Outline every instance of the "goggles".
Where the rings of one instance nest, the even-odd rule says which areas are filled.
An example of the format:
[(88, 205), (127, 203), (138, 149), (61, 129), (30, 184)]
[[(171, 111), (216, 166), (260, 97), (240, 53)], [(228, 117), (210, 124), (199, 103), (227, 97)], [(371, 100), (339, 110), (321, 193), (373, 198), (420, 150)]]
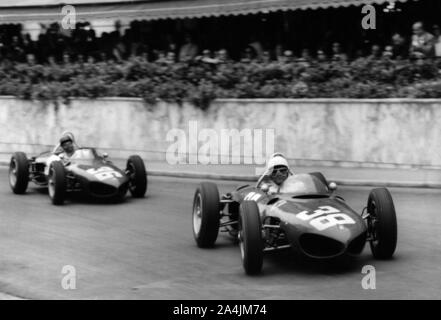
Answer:
[(271, 175), (275, 176), (276, 175), (280, 173), (280, 174), (284, 174), (288, 173), (288, 168), (284, 167), (280, 168), (273, 168), (272, 171)]

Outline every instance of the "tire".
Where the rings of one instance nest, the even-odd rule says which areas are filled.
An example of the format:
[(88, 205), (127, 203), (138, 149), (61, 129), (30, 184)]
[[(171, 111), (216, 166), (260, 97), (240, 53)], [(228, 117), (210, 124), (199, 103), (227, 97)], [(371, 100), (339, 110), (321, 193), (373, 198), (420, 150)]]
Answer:
[(263, 264), (263, 249), (264, 249), (261, 231), (262, 227), (260, 219), (259, 209), (256, 202), (252, 201), (243, 201), (240, 207), (239, 230), (239, 242), (244, 270), (249, 275), (255, 275), (261, 272)]
[(140, 156), (136, 155), (129, 156), (127, 163), (127, 169), (129, 173), (130, 182), (129, 189), (132, 196), (136, 198), (143, 198), (147, 190), (147, 186), (148, 182), (147, 177), (147, 173), (145, 167), (144, 162)]
[(326, 178), (325, 177), (321, 172), (311, 172), (313, 173), (308, 173), (313, 176), (314, 176), (320, 180), (323, 184), (325, 184), (326, 187), (328, 187), (328, 183)]
[(51, 197), (52, 204), (57, 205), (62, 205), (64, 202), (66, 194), (66, 183), (65, 170), (64, 166), (61, 161), (53, 161), (50, 165), (48, 181), (48, 188), (50, 199)]
[(220, 206), (219, 193), (216, 184), (208, 182), (203, 182), (198, 187), (195, 192), (193, 204), (193, 212), (192, 216), (193, 228), (193, 234), (198, 247), (202, 248), (206, 248), (214, 246), (219, 232), (220, 218)]
[(25, 153), (21, 152), (15, 152), (11, 158), (9, 169), (9, 183), (13, 193), (18, 194), (24, 194), (27, 190), (29, 179), (29, 162)]
[(374, 239), (370, 241), (370, 245), (373, 256), (378, 259), (387, 259), (391, 258), (395, 251), (397, 242), (397, 225), (396, 214), (393, 201), (389, 191), (385, 188), (379, 188), (377, 189), (373, 189), (370, 194), (368, 200), (368, 212), (370, 216), (368, 219), (368, 229), (371, 235)]

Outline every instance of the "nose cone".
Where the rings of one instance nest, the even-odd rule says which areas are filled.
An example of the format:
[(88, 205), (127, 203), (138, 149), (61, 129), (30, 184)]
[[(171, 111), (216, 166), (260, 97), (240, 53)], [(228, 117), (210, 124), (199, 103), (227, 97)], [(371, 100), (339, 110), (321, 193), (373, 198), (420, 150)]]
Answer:
[(114, 177), (112, 176), (113, 177), (108, 177), (104, 179), (99, 180), (99, 179), (94, 181), (99, 182), (103, 184), (104, 184), (117, 188), (124, 182), (126, 181), (126, 179)]
[(77, 177), (81, 182), (83, 188), (90, 194), (96, 197), (111, 197), (120, 194), (125, 194), (128, 188), (129, 180), (125, 174), (117, 168), (112, 166), (88, 165), (84, 165), (72, 165), (70, 169)]
[(332, 258), (347, 253), (356, 255), (362, 252), (366, 239), (366, 233), (367, 227), (360, 215), (355, 212), (344, 204), (331, 199), (316, 201), (312, 204), (306, 201), (297, 201), (288, 203), (277, 211), (270, 211), (274, 215), (281, 219), (281, 225), (291, 243), (301, 251), (310, 257), (319, 258)]
[(118, 187), (122, 184), (127, 183), (128, 179), (124, 172), (117, 168), (112, 165), (106, 165), (104, 166), (100, 163), (94, 163), (91, 165), (87, 165), (81, 164), (77, 165), (73, 165), (69, 168), (73, 173), (84, 178), (88, 181), (93, 182), (98, 182), (109, 185), (114, 187)]
[[(335, 230), (331, 232), (310, 232), (313, 230), (309, 230), (299, 235), (297, 239), (297, 246), (300, 250), (302, 252), (308, 256), (315, 258), (333, 258), (344, 254), (357, 255), (361, 253), (364, 247), (366, 240), (366, 232), (363, 231), (359, 233), (354, 232), (348, 228), (342, 228), (337, 231)], [(288, 237), (293, 237), (292, 233)]]
[(365, 231), (365, 227), (363, 222), (359, 223), (355, 220), (354, 223), (348, 224), (338, 224), (328, 228), (319, 232), (319, 234), (325, 237), (333, 239), (342, 243), (346, 246), (356, 237)]

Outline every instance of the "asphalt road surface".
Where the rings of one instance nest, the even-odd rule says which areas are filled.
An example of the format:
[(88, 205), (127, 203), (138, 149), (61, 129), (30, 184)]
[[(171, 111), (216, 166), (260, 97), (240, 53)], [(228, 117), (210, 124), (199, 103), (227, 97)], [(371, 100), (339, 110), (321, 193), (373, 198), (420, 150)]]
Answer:
[[(122, 204), (95, 203), (82, 199), (74, 199), (59, 207), (51, 205), (46, 192), (31, 185), (26, 195), (13, 195), (9, 188), (6, 169), (0, 169), (0, 297), (18, 297), (30, 299), (433, 299), (441, 297), (441, 190), (392, 188), (398, 219), (398, 246), (394, 260), (378, 261), (373, 259), (368, 245), (359, 259), (342, 264), (321, 263), (301, 260), (286, 252), (265, 256), (263, 274), (256, 277), (245, 276), (242, 268), (239, 249), (229, 237), (223, 234), (218, 239), (216, 248), (200, 250), (194, 243), (191, 226), (191, 211), (193, 194), (198, 180), (150, 177), (148, 195), (145, 199), (128, 199)], [(361, 211), (369, 194), (369, 188), (341, 188), (337, 191), (356, 209)], [(376, 271), (376, 289), (366, 290), (361, 287), (363, 265), (373, 265)], [(74, 266), (76, 274), (75, 290), (67, 290), (62, 288), (64, 266)], [(218, 181), (221, 192), (229, 191), (239, 184)]]

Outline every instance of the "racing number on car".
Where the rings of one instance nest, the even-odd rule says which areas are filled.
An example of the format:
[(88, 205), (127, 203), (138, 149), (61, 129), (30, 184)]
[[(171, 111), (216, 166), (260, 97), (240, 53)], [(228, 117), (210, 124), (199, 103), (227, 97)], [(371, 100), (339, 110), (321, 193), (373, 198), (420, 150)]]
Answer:
[(256, 201), (262, 196), (258, 193), (254, 192), (251, 192), (247, 194), (244, 198), (244, 200)]
[(103, 167), (96, 169), (92, 168), (87, 170), (87, 172), (95, 176), (98, 180), (102, 181), (111, 178), (122, 178), (122, 174), (109, 167)]
[(324, 230), (330, 227), (338, 225), (351, 224), (355, 224), (355, 221), (350, 217), (348, 215), (341, 212), (337, 209), (333, 207), (329, 206), (320, 206), (319, 208), (311, 213), (307, 211), (303, 211), (296, 215), (296, 217), (304, 221), (310, 221), (310, 224), (320, 231)]

